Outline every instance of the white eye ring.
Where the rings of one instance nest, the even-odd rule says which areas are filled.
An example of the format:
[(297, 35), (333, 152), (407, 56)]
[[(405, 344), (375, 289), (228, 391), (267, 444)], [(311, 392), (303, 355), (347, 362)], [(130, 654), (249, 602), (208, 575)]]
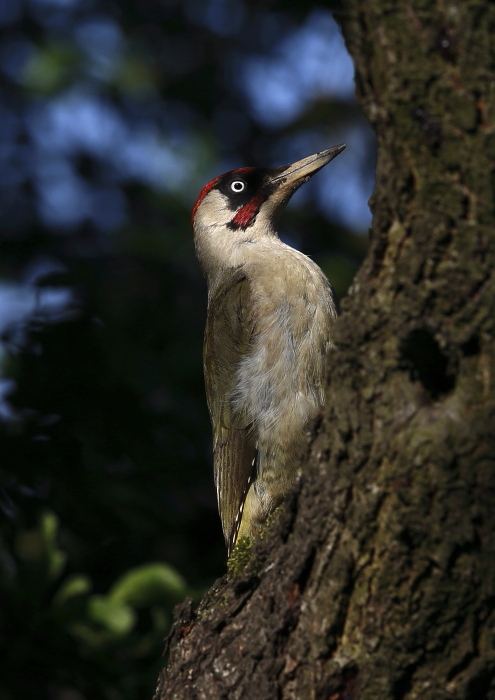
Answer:
[(243, 192), (246, 186), (244, 181), (240, 180), (235, 180), (231, 183), (230, 187), (233, 192), (237, 194)]

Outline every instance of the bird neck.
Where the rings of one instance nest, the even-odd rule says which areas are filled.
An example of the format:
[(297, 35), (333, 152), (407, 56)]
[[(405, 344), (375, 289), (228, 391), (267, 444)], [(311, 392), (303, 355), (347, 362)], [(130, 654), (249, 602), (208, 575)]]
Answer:
[(270, 249), (276, 249), (283, 245), (269, 220), (258, 219), (255, 226), (250, 226), (245, 230), (239, 229), (234, 231), (226, 225), (195, 223), (194, 228), (194, 240), (197, 257), (207, 281), (210, 293), (225, 279), (225, 275), (231, 274), (259, 256), (261, 247), (269, 253)]

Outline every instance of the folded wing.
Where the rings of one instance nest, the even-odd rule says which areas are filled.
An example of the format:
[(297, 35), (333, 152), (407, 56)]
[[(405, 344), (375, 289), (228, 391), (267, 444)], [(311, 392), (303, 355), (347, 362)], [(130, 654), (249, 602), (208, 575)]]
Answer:
[(219, 287), (210, 300), (205, 334), (204, 361), (207, 400), (213, 427), (214, 472), (220, 516), (229, 556), (235, 543), (242, 516), (242, 510), (255, 468), (256, 446), (249, 417), (234, 405), (237, 369), (243, 357), (249, 352), (255, 330), (250, 313), (250, 283), (240, 269), (224, 286)]

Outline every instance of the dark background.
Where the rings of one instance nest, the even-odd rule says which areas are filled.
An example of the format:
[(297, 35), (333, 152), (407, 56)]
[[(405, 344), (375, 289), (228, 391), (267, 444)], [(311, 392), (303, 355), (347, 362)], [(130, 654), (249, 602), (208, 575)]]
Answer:
[(189, 212), (201, 186), (220, 172), (244, 165), (279, 166), (344, 141), (348, 149), (296, 195), (280, 225), (283, 238), (316, 259), (342, 297), (365, 251), (370, 217), (366, 202), (373, 186), (374, 140), (354, 98), (352, 66), (329, 6), (310, 6), (305, 2), (242, 2), (238, 0), (127, 0), (0, 0), (0, 519), (0, 575), (1, 599), (0, 699), (129, 700), (151, 697), (173, 605), (187, 595), (198, 598), (225, 569), (225, 553), (213, 488), (210, 427), (204, 397), (201, 354), (207, 291), (194, 257)]

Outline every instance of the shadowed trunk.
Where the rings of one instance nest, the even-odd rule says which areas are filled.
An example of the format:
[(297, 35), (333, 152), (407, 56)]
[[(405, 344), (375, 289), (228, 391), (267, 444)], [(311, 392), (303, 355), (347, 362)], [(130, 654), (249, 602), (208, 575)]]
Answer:
[(464, 0), (431, 3), (421, 0), (350, 0), (340, 21), (356, 65), (358, 96), (377, 134), (379, 146), (371, 249), (344, 303), (330, 364), (327, 408), (315, 430), (299, 490), (256, 547), (248, 566), (235, 576), (218, 581), (195, 613), (187, 601), (180, 607), (168, 644), (168, 669), (160, 679), (156, 700), (225, 698), (349, 700), (495, 698), (495, 196), (495, 4)]

